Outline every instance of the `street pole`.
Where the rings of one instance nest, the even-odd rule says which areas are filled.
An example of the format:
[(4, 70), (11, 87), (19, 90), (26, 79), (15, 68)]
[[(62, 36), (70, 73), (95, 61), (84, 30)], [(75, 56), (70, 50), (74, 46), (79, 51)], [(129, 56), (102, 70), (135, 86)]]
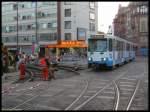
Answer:
[(36, 0), (36, 5), (35, 10), (36, 16), (35, 14), (36, 18), (35, 22), (36, 22), (35, 25), (36, 23), (36, 44), (38, 44), (38, 40), (37, 33), (37, 1)]
[[(60, 46), (61, 42), (61, 2), (58, 1), (57, 4), (57, 44), (59, 44)], [(56, 48), (56, 56), (59, 56), (60, 54), (60, 49), (58, 48)]]
[(17, 4), (17, 53), (19, 51), (18, 40), (18, 1)]

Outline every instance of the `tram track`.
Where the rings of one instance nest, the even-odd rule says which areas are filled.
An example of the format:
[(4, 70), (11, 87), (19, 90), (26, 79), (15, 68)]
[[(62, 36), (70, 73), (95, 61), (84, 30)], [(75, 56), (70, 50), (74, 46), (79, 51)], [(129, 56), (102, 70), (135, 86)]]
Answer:
[[(69, 106), (64, 109), (66, 110), (73, 109), (74, 110), (78, 110), (84, 106), (96, 97), (96, 96), (109, 87), (113, 84), (116, 89), (115, 94), (116, 92), (116, 96), (114, 96), (115, 101), (116, 100), (114, 104), (114, 110), (118, 110), (120, 98), (120, 93), (118, 85), (116, 83), (117, 80), (121, 79), (121, 77), (126, 76), (126, 75), (129, 71), (129, 70), (125, 72), (119, 76), (115, 79), (110, 82), (112, 83), (107, 84), (102, 88), (100, 89), (95, 93), (94, 94), (84, 101), (79, 105), (74, 108), (70, 108), (74, 106), (72, 105), (74, 105), (83, 97), (87, 90), (89, 85), (88, 81), (84, 81), (87, 83), (85, 83), (85, 87), (81, 93), (80, 95), (79, 93), (79, 95)], [(129, 106), (126, 108), (128, 109), (130, 105), (129, 103)], [(132, 102), (131, 100), (130, 102)]]
[[(117, 94), (117, 97), (118, 95), (116, 102), (116, 106), (115, 104), (114, 110), (129, 110), (133, 100), (138, 89), (141, 81), (141, 76), (138, 80), (137, 78), (137, 82), (134, 87), (135, 88), (132, 92), (130, 96), (129, 94), (128, 101), (126, 102), (126, 106), (124, 103), (124, 106), (119, 108), (119, 104), (120, 104), (122, 100), (121, 101), (121, 97), (125, 97), (122, 93), (121, 95), (121, 90), (120, 91), (119, 86), (120, 85), (116, 84), (116, 82), (113, 83), (116, 85), (117, 91), (116, 90)], [(142, 78), (144, 76), (143, 74)], [(122, 89), (124, 88), (120, 88)]]
[[(61, 66), (56, 67), (63, 70), (66, 70), (74, 73), (78, 75), (79, 75), (81, 74), (77, 71), (75, 70), (79, 68), (79, 66), (69, 67), (61, 65)], [(2, 94), (6, 94), (10, 92), (10, 90), (14, 89), (19, 86), (23, 86), (21, 85), (21, 84), (14, 87), (4, 87), (3, 91), (2, 89)], [(29, 82), (31, 80), (30, 76), (28, 80), (27, 78), (27, 80), (23, 82), (24, 84)], [(17, 83), (17, 81), (14, 82), (13, 80), (11, 83)], [(28, 72), (29, 74), (29, 71), (25, 71)], [(33, 87), (34, 89), (34, 86)]]
[[(85, 101), (85, 98), (84, 101), (74, 108), (71, 108), (79, 102), (82, 98), (82, 97), (86, 98), (84, 96), (87, 91), (88, 90), (90, 85), (90, 81), (93, 81), (91, 80), (86, 79), (88, 78), (82, 77), (83, 82), (84, 80), (84, 87), (81, 92), (77, 97), (77, 98), (74, 99), (73, 102), (68, 105), (65, 109), (66, 110), (78, 110), (85, 106), (85, 105), (89, 103), (97, 96), (112, 85), (115, 87), (115, 91), (116, 95), (114, 97), (115, 101), (114, 102), (113, 108), (111, 109), (116, 110), (120, 110), (119, 107), (119, 105), (121, 101), (121, 97), (122, 95), (120, 91), (120, 86), (121, 88), (120, 84), (123, 83), (121, 84), (129, 83), (128, 80), (128, 79), (132, 80), (131, 78), (125, 77), (123, 77), (127, 75), (125, 74), (129, 74), (127, 73), (131, 71), (130, 70), (126, 71), (125, 71), (120, 75), (114, 79), (108, 84), (105, 83), (106, 85), (98, 90), (97, 91), (96, 93), (93, 93), (93, 95), (88, 97)], [(128, 100), (128, 104), (123, 107), (126, 107), (126, 110), (129, 110), (131, 106), (133, 100), (139, 85), (140, 85), (141, 80), (139, 79), (138, 82), (136, 78), (136, 86), (134, 86), (134, 93), (132, 90), (132, 97), (130, 94), (130, 100)], [(40, 95), (36, 95), (36, 96), (30, 99), (30, 98), (18, 106), (13, 108), (10, 109), (16, 109), (20, 106), (25, 104), (26, 103), (43, 94), (44, 93), (40, 93)], [(118, 81), (120, 80), (124, 80), (124, 83), (123, 81), (119, 81), (121, 82), (119, 85)], [(56, 95), (60, 93), (58, 93), (54, 96), (58, 96)], [(134, 67), (129, 68), (131, 69)], [(82, 73), (80, 73), (81, 75), (82, 76)], [(88, 77), (89, 79), (91, 78), (89, 77)], [(64, 68), (66, 68), (65, 66)], [(68, 71), (70, 71), (69, 69)], [(76, 73), (75, 71), (74, 73)], [(138, 78), (140, 77), (136, 77)], [(65, 89), (64, 91), (66, 91)]]
[[(45, 91), (43, 92), (43, 91), (38, 94), (29, 98), (21, 103), (12, 108), (8, 108), (8, 110), (12, 110), (16, 109), (21, 106), (22, 106), (32, 100), (38, 97), (39, 96), (40, 96), (45, 93)], [(50, 87), (50, 85), (49, 85), (51, 81), (49, 82), (48, 83), (46, 88), (45, 86), (43, 90), (48, 90)], [(55, 96), (62, 93), (62, 92), (67, 90), (69, 88), (65, 89), (64, 90), (59, 92), (52, 96)], [(17, 96), (18, 97), (25, 93), (28, 91), (26, 91), (21, 94), (21, 95)], [(72, 71), (77, 74), (77, 73), (80, 74), (77, 72), (76, 72)]]
[[(95, 93), (90, 97), (78, 106), (73, 109), (74, 110), (78, 110), (89, 102), (94, 98), (100, 93), (108, 87), (114, 82), (112, 81), (111, 83), (107, 84), (103, 87), (96, 91), (98, 92)], [(83, 90), (78, 96), (70, 105), (65, 108), (65, 110), (67, 110), (72, 109), (72, 108), (84, 95), (84, 93), (85, 95), (88, 89), (89, 83), (86, 79), (85, 84), (85, 88)], [(116, 80), (121, 77), (125, 75), (127, 73), (125, 72), (119, 76), (114, 80)]]

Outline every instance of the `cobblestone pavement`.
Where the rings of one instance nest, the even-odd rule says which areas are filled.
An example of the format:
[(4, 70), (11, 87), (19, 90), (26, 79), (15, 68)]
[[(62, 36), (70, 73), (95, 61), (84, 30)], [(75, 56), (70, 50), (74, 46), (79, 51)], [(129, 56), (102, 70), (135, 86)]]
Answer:
[[(130, 110), (148, 110), (148, 63), (147, 58), (137, 58), (137, 60), (124, 65), (111, 71), (109, 70), (103, 70), (95, 71), (91, 69), (80, 70), (80, 75), (77, 75), (74, 73), (63, 70), (59, 70), (55, 73), (56, 77), (56, 80), (46, 81), (36, 80), (32, 82), (25, 81), (18, 83), (13, 83), (16, 78), (18, 73), (4, 74), (2, 78), (2, 109), (4, 110), (8, 109), (17, 110), (71, 110), (113, 110), (117, 98), (115, 86), (111, 83), (114, 79), (119, 86), (120, 94), (120, 101), (118, 106), (118, 110), (125, 110), (127, 103), (132, 95), (135, 88), (139, 79), (141, 79), (140, 83), (129, 109)], [(119, 77), (118, 81), (115, 79)]]

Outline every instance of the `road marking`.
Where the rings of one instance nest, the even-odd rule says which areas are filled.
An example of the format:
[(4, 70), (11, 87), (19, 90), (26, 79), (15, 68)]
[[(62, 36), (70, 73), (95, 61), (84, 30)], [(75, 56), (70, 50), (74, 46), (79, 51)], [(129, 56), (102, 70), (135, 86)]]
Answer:
[(43, 94), (45, 95), (41, 95), (41, 97), (50, 97), (54, 95), (51, 94)]
[(133, 89), (121, 88), (121, 91), (129, 91), (133, 92)]
[(68, 97), (77, 97), (77, 95), (75, 95), (71, 94), (73, 95), (68, 95)]
[(136, 84), (132, 82), (119, 82), (121, 85), (121, 83), (126, 84)]
[(96, 93), (98, 91), (87, 91), (87, 93)]
[(114, 99), (114, 97), (108, 96), (98, 96), (95, 98), (104, 99)]
[(126, 92), (127, 93), (124, 92), (120, 94), (125, 95), (131, 95), (131, 93), (129, 91), (128, 93)]
[(130, 85), (122, 85), (120, 84), (121, 87), (125, 87), (134, 88), (136, 86)]
[(92, 96), (83, 96), (84, 98), (88, 98)]
[(136, 81), (136, 79), (126, 78), (122, 78), (119, 80), (130, 80), (128, 81), (132, 80), (130, 81)]
[(40, 107), (42, 107), (47, 109), (56, 110), (61, 110), (55, 107), (47, 106), (38, 104), (35, 106)]
[(106, 94), (116, 94), (114, 92), (110, 91), (106, 91), (102, 93)]

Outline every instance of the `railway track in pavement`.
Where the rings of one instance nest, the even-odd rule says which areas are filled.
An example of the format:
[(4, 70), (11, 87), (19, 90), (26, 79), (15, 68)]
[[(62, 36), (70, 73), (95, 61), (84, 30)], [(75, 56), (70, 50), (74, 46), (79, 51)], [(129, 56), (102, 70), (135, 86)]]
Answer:
[[(64, 109), (67, 110), (73, 110), (86, 109), (86, 105), (91, 103), (92, 105), (91, 101), (94, 100), (94, 99), (97, 95), (99, 97), (96, 97), (102, 100), (101, 102), (102, 102), (106, 99), (109, 99), (109, 96), (100, 96), (100, 94), (104, 95), (106, 93), (114, 93), (114, 96), (110, 98), (111, 99), (112, 98), (114, 103), (110, 106), (111, 108), (109, 109), (116, 110), (129, 110), (130, 106), (131, 105), (136, 92), (140, 83), (140, 79), (141, 77), (136, 79), (135, 77), (131, 77), (134, 79), (128, 78), (128, 74), (129, 70), (126, 72), (125, 72), (110, 82), (106, 82), (105, 84), (106, 85), (100, 88), (100, 89), (95, 91), (94, 93), (93, 91), (93, 95), (86, 95), (89, 90), (88, 89), (90, 84), (89, 83), (86, 79), (85, 83), (85, 87), (82, 92), (78, 96), (69, 106)], [(128, 95), (126, 96), (128, 96), (128, 100), (125, 105), (124, 103), (122, 106), (123, 101), (122, 103), (120, 100), (120, 99), (125, 97), (124, 94), (129, 94), (130, 93), (123, 93), (122, 95), (122, 91), (119, 89), (121, 88), (123, 89), (120, 84), (118, 85), (117, 81), (121, 81), (119, 82), (122, 83), (126, 83), (126, 85), (123, 85), (122, 86), (125, 86), (129, 87), (129, 88), (124, 88), (128, 91), (130, 87), (131, 87), (132, 86), (133, 87), (129, 97)], [(108, 92), (109, 91), (105, 91), (108, 89), (112, 89), (112, 90)], [(130, 83), (130, 85), (127, 85), (128, 82), (128, 84)], [(129, 82), (130, 80), (131, 82)], [(113, 85), (114, 87), (112, 87)], [(113, 89), (111, 88), (115, 88)], [(101, 109), (103, 109), (102, 107)], [(133, 81), (134, 80), (134, 83)], [(83, 100), (84, 99), (86, 100)], [(104, 108), (105, 110), (105, 107)]]
[[(143, 76), (139, 77), (138, 75), (136, 76), (131, 76), (132, 72), (131, 70), (135, 67), (130, 65), (128, 66), (131, 66), (129, 70), (124, 69), (124, 72), (122, 74), (117, 77), (113, 78), (113, 80), (96, 79), (92, 79), (92, 77), (91, 75), (87, 77), (82, 77), (83, 76), (81, 72), (80, 72), (82, 78), (80, 78), (84, 83), (85, 84), (81, 86), (83, 87), (79, 87), (80, 91), (80, 93), (79, 93), (74, 96), (72, 94), (73, 100), (68, 101), (67, 104), (62, 108), (58, 107), (59, 109), (70, 110), (90, 110), (89, 108), (90, 106), (91, 110), (129, 110), (131, 106), (135, 95), (139, 85), (140, 85), (140, 79)], [(20, 105), (23, 105), (28, 102), (34, 99), (38, 96), (42, 95), (44, 93), (41, 93), (37, 95), (37, 96), (27, 100), (18, 106), (10, 109), (18, 109)], [(71, 89), (67, 89), (61, 92), (62, 93), (68, 93), (69, 90), (71, 90)], [(112, 72), (118, 73), (122, 70), (123, 70), (121, 67), (121, 70), (115, 70)], [(55, 95), (56, 97), (61, 93), (59, 93)], [(64, 97), (64, 95), (61, 96)]]

